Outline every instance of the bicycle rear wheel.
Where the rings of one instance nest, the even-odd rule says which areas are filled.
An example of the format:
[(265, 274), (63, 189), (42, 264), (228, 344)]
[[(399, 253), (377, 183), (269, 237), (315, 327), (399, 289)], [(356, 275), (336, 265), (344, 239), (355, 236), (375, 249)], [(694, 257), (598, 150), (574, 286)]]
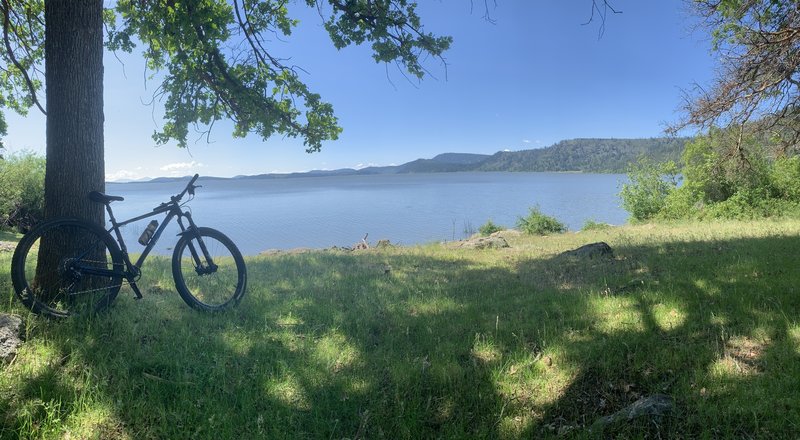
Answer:
[[(96, 312), (108, 307), (115, 298), (121, 287), (124, 267), (122, 254), (113, 238), (100, 226), (77, 219), (59, 219), (41, 224), (25, 235), (18, 245), (12, 258), (12, 280), (16, 294), (23, 304), (35, 313), (59, 318)], [(99, 274), (98, 271), (115, 272)]]
[[(195, 233), (189, 232), (182, 236), (174, 250), (172, 264), (173, 276), (176, 287), (182, 298), (189, 306), (200, 310), (213, 312), (223, 310), (237, 304), (245, 294), (246, 286), (246, 267), (241, 253), (232, 241), (219, 231), (210, 228), (198, 227)], [(202, 240), (202, 247), (199, 240)]]

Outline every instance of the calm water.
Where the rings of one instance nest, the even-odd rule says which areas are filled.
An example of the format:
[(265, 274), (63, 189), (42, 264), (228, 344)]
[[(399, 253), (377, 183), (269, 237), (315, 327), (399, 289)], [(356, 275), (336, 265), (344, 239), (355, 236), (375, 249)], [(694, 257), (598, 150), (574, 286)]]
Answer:
[[(625, 175), (548, 173), (444, 173), (376, 176), (347, 176), (252, 180), (200, 180), (196, 199), (189, 204), (197, 225), (217, 228), (232, 238), (244, 254), (255, 254), (268, 249), (289, 249), (299, 247), (321, 248), (335, 246), (353, 246), (368, 232), (371, 245), (381, 238), (404, 245), (460, 239), (490, 219), (497, 224), (513, 227), (518, 217), (527, 214), (530, 206), (538, 205), (544, 213), (554, 216), (577, 231), (587, 219), (615, 224), (622, 224), (628, 219), (617, 195)], [(126, 200), (112, 204), (118, 221), (146, 212), (182, 189), (186, 182), (107, 184), (108, 194), (125, 196)], [(150, 219), (126, 227), (126, 242), (133, 253), (140, 248), (136, 239)], [(167, 230), (159, 243), (159, 251), (166, 253), (177, 240), (173, 238), (174, 230)]]

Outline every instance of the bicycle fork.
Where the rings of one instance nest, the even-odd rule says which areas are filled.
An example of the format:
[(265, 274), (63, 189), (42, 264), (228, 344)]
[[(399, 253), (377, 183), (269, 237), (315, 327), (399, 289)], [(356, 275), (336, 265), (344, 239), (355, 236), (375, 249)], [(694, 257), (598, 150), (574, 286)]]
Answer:
[[(180, 216), (177, 222), (181, 225), (182, 232), (178, 234), (182, 237), (187, 236), (188, 238), (187, 246), (189, 250), (195, 266), (195, 270), (199, 276), (215, 273), (218, 267), (214, 262), (192, 218), (190, 213), (186, 212), (181, 216), (186, 217), (189, 224), (188, 228), (184, 228)], [(196, 238), (200, 249), (197, 249), (192, 238)], [(204, 265), (201, 258), (200, 252), (202, 252), (202, 256), (208, 264)]]
[[(180, 237), (189, 236), (188, 247), (195, 266), (195, 271), (200, 275), (215, 273), (218, 267), (214, 262), (198, 231), (198, 229), (193, 220), (190, 213), (186, 212), (177, 216), (178, 223), (182, 231), (176, 235)], [(141, 292), (136, 283), (136, 281), (141, 274), (139, 263), (135, 264), (130, 264), (130, 260), (126, 258), (129, 265), (126, 275), (126, 279), (134, 293), (137, 300), (143, 298)], [(201, 256), (194, 244), (192, 237), (196, 238), (203, 256), (208, 265), (202, 265)], [(153, 239), (157, 240), (160, 236), (168, 221), (166, 221), (156, 232)], [(138, 261), (143, 262), (144, 258), (150, 249), (146, 249), (145, 253)], [(184, 225), (182, 219), (184, 216), (188, 222), (188, 227)], [(123, 248), (123, 252), (127, 254), (127, 250)]]

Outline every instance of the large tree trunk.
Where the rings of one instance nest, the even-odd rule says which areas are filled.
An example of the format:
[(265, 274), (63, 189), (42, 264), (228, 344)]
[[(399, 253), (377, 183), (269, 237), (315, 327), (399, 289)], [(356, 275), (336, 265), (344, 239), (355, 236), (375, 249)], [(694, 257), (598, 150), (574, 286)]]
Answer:
[[(103, 43), (102, 0), (45, 0), (45, 68), (46, 90), (46, 160), (44, 217), (48, 219), (63, 217), (76, 217), (104, 225), (104, 207), (89, 200), (87, 195), (90, 190), (104, 191), (103, 88)], [(56, 297), (65, 286), (58, 273), (60, 267), (86, 237), (49, 235), (43, 238), (40, 244), (35, 284), (42, 286), (41, 299)], [(105, 260), (105, 254), (88, 256), (93, 260)]]
[(45, 59), (47, 130), (46, 136), (45, 219), (68, 216), (81, 218), (102, 224), (104, 216), (102, 205), (88, 201), (87, 194), (90, 190), (104, 191), (103, 88), (103, 43), (102, 0), (45, 0)]

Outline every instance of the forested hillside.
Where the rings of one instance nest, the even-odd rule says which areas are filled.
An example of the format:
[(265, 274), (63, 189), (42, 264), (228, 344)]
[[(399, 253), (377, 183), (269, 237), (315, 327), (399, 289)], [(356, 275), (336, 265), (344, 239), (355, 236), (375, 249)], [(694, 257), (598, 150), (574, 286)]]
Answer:
[(690, 138), (651, 138), (647, 139), (579, 139), (565, 140), (546, 148), (511, 152), (498, 152), (479, 164), (475, 169), (479, 171), (568, 171), (624, 173), (629, 163), (635, 162), (638, 157), (644, 155), (656, 162), (668, 160), (679, 161), (685, 144)]
[[(657, 163), (669, 160), (679, 163), (685, 143), (691, 138), (649, 138), (647, 139), (579, 139), (565, 140), (548, 147), (530, 150), (498, 152), (492, 155), (465, 153), (446, 153), (440, 154), (431, 159), (418, 159), (400, 165), (386, 166), (376, 166), (359, 169), (318, 170), (284, 174), (264, 174), (249, 176), (237, 176), (236, 179), (253, 179), (360, 175), (492, 171), (625, 173), (629, 163), (635, 163), (640, 156), (645, 156)], [(156, 181), (168, 181), (186, 178), (164, 178), (152, 179)]]

